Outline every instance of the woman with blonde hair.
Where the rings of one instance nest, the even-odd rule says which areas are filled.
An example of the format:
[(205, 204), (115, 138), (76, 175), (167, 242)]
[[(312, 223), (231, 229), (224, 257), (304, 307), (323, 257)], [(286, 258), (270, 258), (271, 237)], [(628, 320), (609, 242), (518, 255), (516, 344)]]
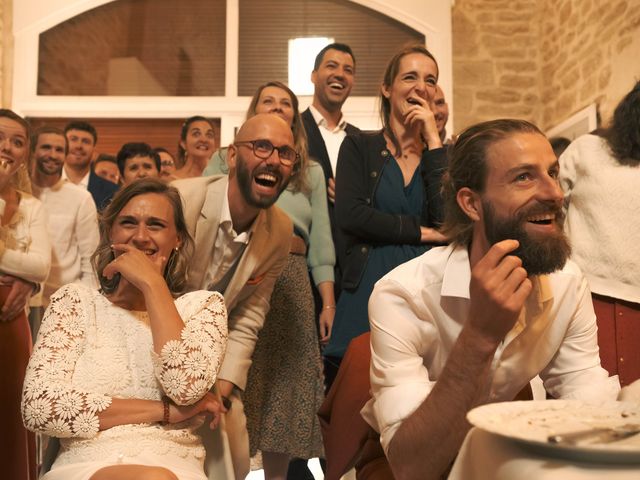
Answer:
[(36, 478), (35, 439), (23, 426), (20, 411), (20, 402), (25, 372), (32, 344), (30, 329), (25, 310), (28, 299), (40, 283), (46, 279), (50, 266), (51, 251), (44, 210), (41, 202), (30, 194), (31, 190), (26, 167), (29, 149), (29, 130), (27, 121), (10, 110), (0, 109), (0, 297), (2, 307), (0, 314), (0, 363), (2, 370), (0, 382), (0, 464), (7, 479), (23, 480)]

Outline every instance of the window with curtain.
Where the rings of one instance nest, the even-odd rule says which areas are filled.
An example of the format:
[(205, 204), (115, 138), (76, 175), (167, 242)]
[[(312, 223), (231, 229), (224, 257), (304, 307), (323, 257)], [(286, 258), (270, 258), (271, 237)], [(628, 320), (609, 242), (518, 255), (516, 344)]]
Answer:
[(85, 12), (42, 33), (39, 42), (38, 95), (103, 96), (107, 95), (156, 96), (223, 96), (225, 92), (225, 58), (226, 0), (118, 0)]
[[(329, 37), (338, 42), (350, 45), (356, 58), (356, 79), (352, 95), (359, 96), (377, 96), (386, 64), (393, 54), (406, 43), (425, 43), (424, 35), (389, 17), (348, 0), (239, 0), (239, 64), (238, 95), (251, 96), (259, 85), (267, 81), (278, 80), (286, 83), (288, 79), (288, 43), (290, 39), (302, 37)], [(309, 52), (314, 58), (317, 52)]]

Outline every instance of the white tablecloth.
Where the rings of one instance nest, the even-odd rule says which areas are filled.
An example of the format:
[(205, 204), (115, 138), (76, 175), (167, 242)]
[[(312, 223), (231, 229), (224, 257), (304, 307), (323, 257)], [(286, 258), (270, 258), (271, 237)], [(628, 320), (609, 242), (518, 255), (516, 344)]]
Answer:
[(466, 438), (449, 476), (449, 480), (611, 480), (640, 480), (640, 465), (618, 465), (578, 462), (542, 456), (532, 452), (526, 447), (498, 436), (476, 428), (472, 428)]

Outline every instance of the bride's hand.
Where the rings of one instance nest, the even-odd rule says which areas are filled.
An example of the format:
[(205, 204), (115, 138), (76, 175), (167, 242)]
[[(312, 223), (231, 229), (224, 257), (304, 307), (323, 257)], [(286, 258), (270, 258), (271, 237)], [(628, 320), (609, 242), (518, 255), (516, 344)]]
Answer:
[(162, 279), (164, 269), (167, 259), (163, 256), (157, 255), (147, 255), (143, 252), (132, 245), (124, 244), (113, 244), (112, 248), (117, 256), (103, 270), (103, 276), (110, 280), (115, 274), (119, 274), (124, 278), (140, 290), (152, 284), (154, 280)]
[(217, 400), (214, 394), (208, 391), (205, 396), (193, 405), (185, 406), (180, 406), (170, 403), (169, 420), (170, 423), (180, 423), (200, 414), (211, 414), (213, 417), (209, 425), (212, 430), (218, 426), (220, 419), (222, 406)]

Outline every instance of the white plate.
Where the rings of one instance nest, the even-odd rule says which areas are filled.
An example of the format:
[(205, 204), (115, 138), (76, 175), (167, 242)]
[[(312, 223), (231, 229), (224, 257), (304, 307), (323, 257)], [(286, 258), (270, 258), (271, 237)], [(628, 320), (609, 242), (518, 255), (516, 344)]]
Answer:
[(618, 427), (630, 424), (640, 424), (640, 404), (627, 402), (609, 402), (596, 405), (573, 400), (547, 400), (545, 401), (527, 401), (494, 403), (478, 407), (468, 412), (467, 418), (471, 424), (486, 431), (514, 440), (539, 453), (547, 455), (581, 461), (605, 463), (640, 463), (640, 434), (610, 443), (598, 443), (573, 446), (548, 443), (547, 438), (552, 435), (605, 427)]

